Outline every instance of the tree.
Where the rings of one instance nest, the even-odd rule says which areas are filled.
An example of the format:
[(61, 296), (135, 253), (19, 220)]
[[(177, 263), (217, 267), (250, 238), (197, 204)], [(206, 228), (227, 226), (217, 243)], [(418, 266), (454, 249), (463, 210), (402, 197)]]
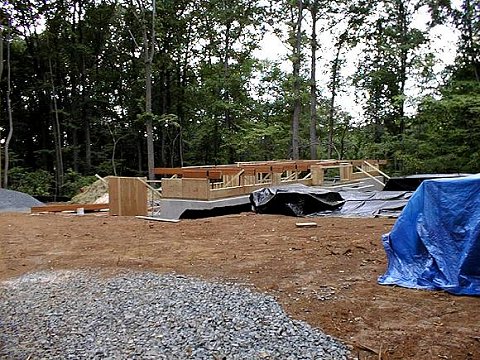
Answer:
[(9, 17), (7, 20), (7, 37), (6, 41), (7, 53), (7, 57), (6, 61), (7, 67), (7, 84), (6, 101), (7, 105), (8, 127), (9, 131), (5, 142), (4, 169), (3, 187), (8, 188), (8, 175), (10, 160), (9, 146), (13, 135), (13, 118), (12, 113), (11, 94), (12, 90), (11, 85), (11, 56), (12, 30), (11, 21)]
[(412, 70), (419, 62), (418, 48), (427, 41), (425, 33), (412, 25), (413, 15), (419, 9), (416, 3), (403, 0), (386, 0), (369, 5), (369, 13), (365, 15), (365, 7), (357, 8), (363, 17), (362, 33), (366, 48), (356, 76), (356, 85), (366, 92), (365, 115), (369, 122), (373, 124), (375, 130), (374, 141), (380, 142), (385, 131), (393, 135), (401, 135), (405, 128), (405, 112), (406, 94), (405, 90), (406, 82)]
[(335, 46), (335, 55), (333, 60), (331, 64), (331, 77), (329, 85), (330, 92), (331, 94), (330, 99), (328, 119), (328, 138), (327, 157), (331, 160), (334, 148), (334, 119), (336, 112), (336, 99), (338, 90), (340, 83), (340, 73), (342, 62), (341, 57), (345, 40), (341, 35)]
[(315, 0), (309, 4), (309, 9), (311, 16), (312, 23), (311, 28), (311, 49), (310, 94), (310, 159), (315, 160), (317, 157), (317, 148), (318, 142), (316, 129), (318, 120), (317, 115), (317, 86), (316, 82), (317, 50), (318, 45), (317, 40), (317, 25), (319, 9), (319, 2)]
[(148, 177), (151, 181), (155, 178), (154, 171), (154, 162), (155, 155), (154, 151), (153, 128), (152, 97), (152, 70), (153, 60), (155, 55), (156, 43), (155, 20), (156, 22), (156, 0), (152, 0), (152, 11), (151, 16), (150, 35), (148, 31), (148, 25), (146, 17), (146, 9), (141, 0), (136, 1), (141, 11), (141, 18), (143, 26), (143, 53), (145, 64), (145, 116), (147, 140), (147, 153), (148, 173)]
[(478, 78), (478, 68), (480, 56), (480, 44), (478, 38), (480, 31), (480, 4), (465, 0), (459, 10), (450, 10), (460, 32), (458, 54), (454, 65), (448, 69), (446, 83), (440, 87), (436, 99), (430, 96), (423, 99), (418, 114), (413, 120), (405, 138), (405, 148), (398, 150), (398, 157), (402, 162), (405, 171), (456, 172), (478, 172), (480, 160), (480, 82)]
[[(1, 14), (0, 12), (0, 81), (2, 80), (4, 67), (4, 20), (5, 14), (4, 16), (3, 10)], [(3, 180), (2, 173), (2, 150), (1, 135), (0, 137), (0, 189), (2, 186), (2, 178)], [(2, 98), (0, 95), (0, 103), (2, 103)], [(1, 134), (1, 126), (0, 128), (0, 136)]]
[(292, 47), (292, 51), (291, 60), (293, 68), (292, 76), (293, 86), (293, 106), (292, 129), (292, 159), (299, 159), (299, 133), (301, 110), (301, 99), (300, 95), (301, 91), (301, 79), (300, 74), (302, 59), (302, 32), (303, 10), (303, 0), (299, 0), (294, 4), (292, 4), (290, 8), (291, 22), (291, 27), (289, 39), (289, 42)]
[(466, 71), (470, 71), (473, 75), (473, 79), (480, 83), (480, 2), (473, 0), (464, 0), (459, 10), (453, 11), (453, 15), (458, 28), (461, 32), (459, 47), (459, 52), (460, 56), (457, 60), (457, 65), (461, 67)]

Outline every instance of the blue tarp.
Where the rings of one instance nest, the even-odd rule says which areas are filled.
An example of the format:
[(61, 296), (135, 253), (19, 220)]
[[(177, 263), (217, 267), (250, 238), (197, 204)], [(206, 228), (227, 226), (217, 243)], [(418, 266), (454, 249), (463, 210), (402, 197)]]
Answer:
[(391, 232), (382, 237), (383, 243), (388, 259), (388, 267), (386, 273), (377, 280), (382, 285), (397, 285), (410, 288), (421, 289), (441, 290), (460, 295), (480, 295), (480, 174), (462, 178), (429, 180), (424, 181), (414, 193), (396, 222)]

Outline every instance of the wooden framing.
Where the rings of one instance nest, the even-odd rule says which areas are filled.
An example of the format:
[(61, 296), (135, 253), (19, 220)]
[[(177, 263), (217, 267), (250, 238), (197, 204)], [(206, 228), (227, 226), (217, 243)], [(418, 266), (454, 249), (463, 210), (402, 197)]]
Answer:
[(325, 171), (329, 169), (338, 169), (339, 174), (337, 182), (346, 183), (369, 177), (373, 177), (385, 174), (379, 170), (379, 166), (387, 163), (383, 160), (306, 160), (290, 161), (253, 162), (239, 163), (232, 165), (189, 167), (171, 169), (167, 168), (155, 168), (155, 174), (163, 174), (171, 176), (162, 178), (162, 196), (166, 198), (174, 198), (204, 200), (211, 200), (248, 194), (261, 187), (295, 183), (302, 183), (306, 185), (320, 186), (326, 184)]
[(329, 169), (337, 169), (339, 176), (335, 175), (335, 184), (344, 184), (361, 179), (370, 178), (383, 185), (377, 176), (389, 177), (379, 167), (387, 162), (383, 160), (305, 160), (289, 161), (253, 162), (239, 163), (231, 165), (189, 167), (177, 168), (155, 168), (155, 174), (163, 176), (160, 181), (162, 188), (161, 192), (149, 185), (145, 178), (112, 177), (108, 178), (109, 192), (109, 204), (73, 204), (51, 205), (30, 208), (32, 213), (47, 212), (74, 211), (83, 207), (85, 212), (109, 209), (110, 215), (146, 216), (148, 212), (147, 205), (147, 189), (165, 198), (189, 199), (206, 201), (238, 196), (247, 195), (256, 190), (264, 187), (295, 183), (299, 183), (311, 186), (320, 186), (328, 184), (325, 171)]

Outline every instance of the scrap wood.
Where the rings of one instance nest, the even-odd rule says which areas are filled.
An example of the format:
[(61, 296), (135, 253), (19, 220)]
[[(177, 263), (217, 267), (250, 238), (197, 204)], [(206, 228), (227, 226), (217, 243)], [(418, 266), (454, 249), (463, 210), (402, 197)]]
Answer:
[(104, 183), (104, 184), (108, 185), (107, 179), (106, 181), (104, 178), (97, 174), (95, 174), (95, 178), (96, 177)]
[(176, 223), (180, 222), (180, 220), (174, 219), (168, 219), (156, 217), (148, 216), (135, 216), (136, 218), (141, 219), (155, 221), (167, 222)]
[(97, 211), (110, 208), (107, 202), (106, 204), (57, 204), (41, 206), (35, 206), (31, 208), (31, 213), (51, 212), (74, 211), (78, 209), (82, 208), (86, 211)]
[(301, 228), (305, 228), (305, 227), (309, 228), (313, 227), (317, 227), (317, 223), (313, 222), (303, 222), (301, 223), (296, 223), (296, 227)]

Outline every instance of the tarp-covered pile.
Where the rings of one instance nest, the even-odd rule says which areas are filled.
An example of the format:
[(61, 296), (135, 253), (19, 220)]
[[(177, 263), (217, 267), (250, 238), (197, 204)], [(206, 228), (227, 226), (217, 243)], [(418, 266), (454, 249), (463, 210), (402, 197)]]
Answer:
[(387, 272), (379, 278), (379, 283), (386, 285), (398, 285), (410, 288), (444, 290), (453, 294), (480, 295), (480, 174), (462, 178), (431, 180), (424, 181), (413, 195), (389, 234), (383, 235), (383, 242), (388, 260)]
[(337, 192), (314, 187), (310, 187), (300, 184), (265, 188), (255, 191), (250, 196), (250, 201), (257, 213), (262, 213), (279, 214), (293, 216), (358, 216), (362, 217), (385, 216), (398, 216), (408, 201), (412, 192), (398, 191), (391, 191), (387, 192), (379, 191), (342, 190)]

